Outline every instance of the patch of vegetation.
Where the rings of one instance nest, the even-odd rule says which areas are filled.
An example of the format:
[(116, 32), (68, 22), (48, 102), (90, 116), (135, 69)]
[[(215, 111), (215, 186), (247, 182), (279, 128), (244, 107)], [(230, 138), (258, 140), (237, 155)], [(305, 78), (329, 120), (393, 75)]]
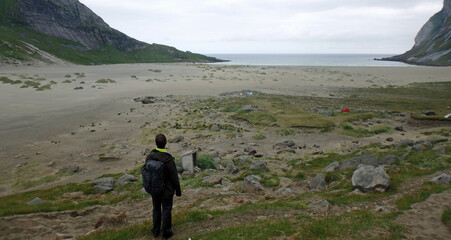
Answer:
[(82, 78), (86, 77), (85, 73), (75, 73), (75, 76), (78, 78)]
[(280, 182), (280, 178), (276, 176), (272, 175), (263, 174), (263, 176), (261, 182), (264, 187), (268, 188), (275, 187), (279, 186)]
[(82, 90), (84, 88), (80, 86), (79, 87), (75, 87), (74, 90)]
[(448, 229), (451, 230), (451, 208), (447, 208), (443, 213), (441, 219), (444, 225), (447, 226)]
[(394, 132), (394, 131), (391, 127), (387, 126), (379, 125), (381, 126), (374, 126), (368, 129), (364, 128), (355, 128), (348, 123), (343, 123), (341, 124), (342, 128), (342, 131), (340, 131), (341, 134), (353, 137), (361, 138), (364, 137), (368, 137), (383, 133), (385, 133)]
[(1, 82), (5, 84), (10, 84), (14, 85), (16, 84), (20, 84), (23, 82), (19, 80), (12, 80), (6, 77), (0, 77), (0, 82)]
[(197, 161), (200, 168), (204, 170), (207, 169), (216, 169), (216, 168), (214, 164), (214, 158), (209, 155), (208, 155), (201, 154), (197, 156)]
[(111, 83), (116, 83), (116, 81), (111, 79), (100, 79), (95, 82), (96, 83), (104, 83), (102, 84)]
[(72, 83), (72, 81), (70, 80), (66, 80), (62, 81), (62, 83)]
[(30, 80), (26, 81), (25, 80), (24, 84), (29, 87), (38, 88), (40, 87), (38, 86), (42, 85), (38, 82), (34, 81), (28, 81)]
[(266, 136), (262, 134), (258, 133), (253, 136), (251, 137), (256, 140), (261, 140), (266, 139)]

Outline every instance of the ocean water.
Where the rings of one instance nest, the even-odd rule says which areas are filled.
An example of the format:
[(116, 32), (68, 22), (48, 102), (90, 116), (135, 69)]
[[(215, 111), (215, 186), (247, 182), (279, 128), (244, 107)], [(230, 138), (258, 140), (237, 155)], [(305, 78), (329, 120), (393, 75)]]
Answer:
[(253, 65), (276, 66), (413, 66), (402, 62), (384, 61), (376, 61), (375, 58), (381, 58), (396, 55), (394, 54), (321, 54), (206, 54), (209, 56), (224, 60), (229, 60), (229, 62), (214, 63), (214, 64), (235, 65)]

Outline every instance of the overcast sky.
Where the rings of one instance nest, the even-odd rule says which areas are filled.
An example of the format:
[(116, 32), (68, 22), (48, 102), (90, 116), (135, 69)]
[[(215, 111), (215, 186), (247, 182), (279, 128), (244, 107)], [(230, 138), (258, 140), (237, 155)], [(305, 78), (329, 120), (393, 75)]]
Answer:
[(442, 8), (444, 0), (79, 0), (101, 17), (112, 27), (136, 39), (150, 43), (156, 43), (173, 46), (181, 50), (206, 54), (211, 53), (385, 53), (396, 54), (405, 52), (413, 46), (416, 34), (427, 20)]

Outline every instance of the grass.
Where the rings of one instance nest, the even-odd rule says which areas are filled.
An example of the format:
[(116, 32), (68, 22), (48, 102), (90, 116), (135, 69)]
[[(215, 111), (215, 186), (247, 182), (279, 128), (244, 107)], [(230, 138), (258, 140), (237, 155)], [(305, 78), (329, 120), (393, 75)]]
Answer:
[[(49, 212), (84, 209), (89, 206), (98, 205), (111, 205), (129, 199), (140, 199), (150, 196), (140, 191), (142, 187), (142, 180), (140, 174), (140, 165), (127, 173), (137, 176), (138, 181), (114, 189), (118, 194), (111, 193), (103, 194), (94, 194), (93, 188), (91, 182), (86, 182), (77, 184), (73, 183), (46, 189), (31, 191), (0, 197), (0, 216), (4, 216), (42, 212)], [(68, 173), (59, 173), (55, 175), (45, 176), (37, 180), (31, 181), (26, 181), (18, 183), (23, 187), (34, 186), (54, 181), (56, 179)], [(63, 197), (64, 193), (70, 193), (73, 192), (83, 192), (82, 196), (75, 199)], [(41, 198), (43, 203), (29, 206), (25, 203), (37, 197)], [(102, 177), (110, 176), (117, 180), (122, 174), (103, 175)]]
[(63, 176), (68, 175), (68, 173), (63, 173), (62, 172), (52, 175), (48, 175), (40, 178), (36, 180), (27, 180), (16, 182), (15, 187), (18, 187), (22, 189), (27, 189), (36, 186), (42, 185), (47, 183), (54, 182), (58, 180)]
[(447, 208), (443, 213), (441, 218), (442, 222), (445, 226), (447, 226), (448, 229), (451, 230), (451, 208)]
[(12, 80), (6, 77), (0, 77), (0, 82), (4, 83), (5, 84), (10, 84), (14, 85), (16, 84), (20, 84), (23, 82), (20, 80)]
[(111, 83), (116, 83), (116, 81), (111, 79), (100, 79), (95, 82), (96, 83), (104, 83), (102, 84)]
[(197, 161), (200, 168), (204, 170), (207, 169), (216, 169), (215, 165), (214, 164), (214, 158), (209, 155), (199, 154), (197, 157)]

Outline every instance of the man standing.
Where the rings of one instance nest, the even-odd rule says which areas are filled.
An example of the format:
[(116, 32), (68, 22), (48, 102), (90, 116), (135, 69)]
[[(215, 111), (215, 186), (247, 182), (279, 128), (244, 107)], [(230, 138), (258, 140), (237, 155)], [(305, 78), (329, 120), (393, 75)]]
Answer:
[(173, 200), (174, 192), (177, 196), (181, 196), (181, 190), (174, 158), (169, 154), (165, 148), (167, 142), (166, 137), (162, 134), (158, 134), (155, 138), (157, 148), (151, 151), (151, 153), (146, 157), (146, 161), (155, 160), (164, 163), (164, 177), (165, 189), (159, 194), (152, 194), (153, 210), (153, 227), (151, 231), (154, 237), (158, 237), (161, 229), (164, 238), (169, 238), (173, 235), (172, 226), (171, 212), (173, 204)]

